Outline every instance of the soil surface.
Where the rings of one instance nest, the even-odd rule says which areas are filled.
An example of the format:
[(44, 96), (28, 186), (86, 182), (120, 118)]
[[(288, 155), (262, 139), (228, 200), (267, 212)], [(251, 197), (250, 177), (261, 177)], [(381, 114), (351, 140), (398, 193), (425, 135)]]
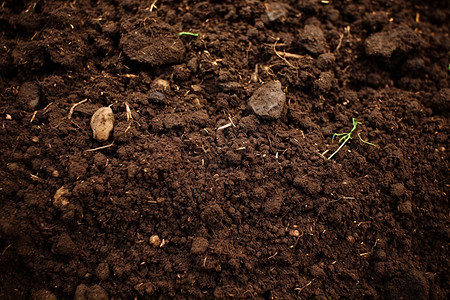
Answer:
[[(63, 0), (5, 0), (0, 4), (0, 299), (33, 298), (37, 299), (246, 298), (273, 299), (311, 298), (406, 299), (449, 299), (449, 131), (450, 92), (449, 85), (449, 1), (363, 0), (239, 1)], [(94, 140), (89, 122), (95, 110), (110, 105), (114, 114), (114, 131), (105, 142)], [(332, 134), (351, 132), (353, 117), (358, 122), (348, 142)]]

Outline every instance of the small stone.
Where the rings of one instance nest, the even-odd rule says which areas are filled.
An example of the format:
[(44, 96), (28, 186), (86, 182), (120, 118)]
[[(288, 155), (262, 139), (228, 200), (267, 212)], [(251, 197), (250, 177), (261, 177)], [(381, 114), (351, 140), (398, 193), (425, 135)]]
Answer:
[(39, 137), (35, 136), (34, 135), (31, 139), (32, 142), (37, 143), (39, 142)]
[(161, 240), (159, 236), (157, 235), (152, 235), (149, 240), (150, 244), (154, 246), (155, 247), (159, 247), (161, 244)]
[(5, 119), (8, 120), (12, 120), (12, 116), (10, 114), (6, 114)]
[(151, 103), (157, 103), (161, 104), (166, 102), (166, 97), (163, 92), (162, 92), (159, 90), (153, 90), (148, 93), (148, 102)]
[(56, 296), (51, 292), (47, 290), (42, 289), (40, 290), (39, 290), (34, 293), (33, 294), (33, 300), (57, 300)]
[(34, 82), (26, 82), (24, 83), (23, 83), (19, 90), (17, 98), (18, 102), (24, 104), (26, 108), (27, 107), (33, 110), (36, 109), (39, 104), (40, 97), (40, 93), (39, 88)]
[(353, 236), (349, 235), (350, 236), (347, 236), (346, 240), (351, 244), (353, 244), (355, 242), (355, 238)]
[(299, 230), (295, 229), (290, 229), (289, 231), (289, 235), (295, 237), (301, 236), (300, 235), (300, 234)]
[(56, 208), (61, 209), (62, 209), (69, 204), (70, 204), (70, 200), (69, 202), (68, 198), (70, 195), (70, 191), (65, 187), (63, 186), (57, 190), (53, 198), (53, 204)]
[(320, 27), (313, 25), (306, 25), (300, 34), (299, 40), (300, 44), (313, 54), (319, 55), (327, 52), (329, 48), (327, 42), (323, 33)]
[(199, 237), (194, 239), (191, 248), (191, 253), (194, 254), (200, 254), (204, 253), (207, 249), (209, 245), (209, 243), (207, 239), (203, 237)]
[(75, 244), (67, 233), (62, 233), (53, 247), (53, 252), (57, 254), (66, 255), (71, 255), (75, 253), (77, 248)]
[(398, 209), (399, 213), (403, 214), (404, 215), (411, 215), (413, 214), (412, 205), (411, 201), (407, 201), (398, 205)]
[(103, 141), (107, 141), (114, 127), (114, 115), (112, 109), (109, 107), (102, 107), (96, 111), (93, 115), (91, 119), (90, 125), (93, 132), (93, 136), (96, 140), (101, 142)]
[(59, 177), (59, 171), (57, 170), (53, 170), (52, 173), (52, 177), (56, 178)]
[(277, 81), (272, 81), (266, 83), (256, 90), (248, 102), (249, 107), (252, 109), (255, 114), (261, 117), (269, 119), (277, 119), (281, 116), (285, 103), (286, 97), (282, 90), (281, 82)]
[(170, 89), (170, 85), (169, 81), (160, 78), (156, 78), (155, 81), (154, 79), (150, 85), (151, 88), (156, 90), (165, 91), (166, 91)]
[(279, 19), (282, 20), (286, 18), (288, 5), (284, 4), (284, 3), (275, 2), (273, 3), (268, 3), (264, 6), (266, 6), (266, 14), (268, 18), (269, 21), (271, 22), (275, 21)]

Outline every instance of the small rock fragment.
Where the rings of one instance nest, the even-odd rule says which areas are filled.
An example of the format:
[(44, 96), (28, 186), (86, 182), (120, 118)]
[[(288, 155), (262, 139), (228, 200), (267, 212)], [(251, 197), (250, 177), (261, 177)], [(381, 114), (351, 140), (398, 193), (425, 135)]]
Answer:
[(299, 230), (295, 229), (290, 229), (289, 231), (289, 235), (295, 237), (299, 237), (300, 235), (300, 234)]
[(69, 255), (74, 254), (76, 250), (76, 246), (75, 244), (67, 233), (62, 233), (53, 247), (53, 252), (57, 254), (65, 255)]
[(155, 247), (159, 247), (161, 244), (161, 240), (159, 236), (157, 235), (152, 235), (149, 240), (150, 244)]
[(327, 52), (329, 49), (327, 42), (323, 33), (320, 27), (313, 25), (306, 25), (302, 31), (301, 31), (299, 39), (299, 43), (307, 50), (314, 54), (319, 55)]
[(102, 107), (95, 112), (92, 117), (90, 122), (91, 128), (93, 132), (93, 137), (98, 141), (106, 141), (109, 137), (114, 126), (114, 115), (112, 109), (109, 107)]
[(62, 209), (70, 203), (69, 199), (68, 201), (68, 196), (70, 195), (70, 191), (65, 187), (63, 186), (57, 190), (53, 198), (53, 204), (56, 208), (61, 209)]
[(167, 91), (170, 90), (170, 85), (169, 81), (159, 78), (157, 78), (151, 82), (150, 87), (155, 90), (163, 91)]
[(27, 107), (33, 110), (36, 109), (39, 104), (40, 97), (40, 93), (39, 88), (34, 82), (26, 82), (22, 84), (18, 93), (17, 100), (25, 106), (23, 107)]
[(209, 245), (208, 241), (206, 238), (202, 237), (199, 237), (194, 239), (192, 244), (191, 251), (192, 254), (199, 254), (204, 253), (207, 249)]
[(266, 14), (268, 18), (269, 21), (271, 22), (275, 21), (279, 19), (282, 20), (286, 18), (288, 5), (287, 5), (283, 3), (275, 2), (273, 3), (269, 3), (265, 4), (266, 10)]
[(249, 107), (252, 109), (255, 114), (261, 117), (269, 119), (277, 119), (281, 116), (284, 106), (286, 98), (284, 92), (283, 94), (281, 83), (278, 81), (272, 81), (266, 83), (256, 90), (248, 102)]

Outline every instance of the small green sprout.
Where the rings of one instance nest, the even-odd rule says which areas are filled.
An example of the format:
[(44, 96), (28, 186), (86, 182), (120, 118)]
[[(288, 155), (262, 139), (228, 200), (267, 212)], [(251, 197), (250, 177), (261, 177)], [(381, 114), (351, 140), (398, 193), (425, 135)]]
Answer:
[(191, 36), (198, 37), (199, 35), (199, 34), (188, 32), (180, 32), (179, 35), (180, 36), (186, 35)]
[(450, 63), (448, 66), (448, 71), (450, 71)]
[[(352, 135), (354, 131), (355, 131), (358, 124), (362, 124), (363, 123), (359, 122), (354, 118), (352, 118), (352, 121), (353, 127), (350, 131), (346, 133), (342, 133), (338, 134), (339, 133), (334, 133), (332, 139), (333, 140), (337, 137), (341, 136), (341, 139), (340, 137), (339, 141), (341, 144), (337, 150), (331, 155), (327, 158), (330, 159), (350, 140), (351, 138), (352, 140)], [(368, 142), (361, 138), (360, 134), (358, 134), (360, 141), (369, 145), (377, 147), (376, 146), (376, 145), (372, 143)]]

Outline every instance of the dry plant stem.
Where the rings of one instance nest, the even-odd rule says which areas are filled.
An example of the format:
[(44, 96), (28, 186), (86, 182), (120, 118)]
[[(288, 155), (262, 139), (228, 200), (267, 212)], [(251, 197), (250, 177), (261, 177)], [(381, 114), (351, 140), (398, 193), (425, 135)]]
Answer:
[(153, 11), (154, 8), (158, 8), (156, 6), (156, 2), (159, 0), (154, 0), (152, 4), (151, 5), (149, 10), (152, 11)]
[(284, 61), (290, 66), (295, 69), (299, 69), (297, 67), (293, 65), (284, 57), (282, 57), (276, 49), (277, 41), (278, 43), (279, 39), (278, 37), (273, 45), (273, 49), (275, 53), (278, 57)]
[(34, 120), (36, 116), (37, 112), (38, 111), (34, 111), (34, 112), (30, 120), (30, 122), (31, 124)]
[(133, 119), (130, 108), (127, 102), (125, 102), (127, 118), (128, 123), (128, 127), (126, 128), (125, 133), (131, 128), (131, 124)]
[(85, 150), (85, 152), (92, 152), (108, 148), (114, 145), (114, 140), (112, 143), (107, 145), (91, 149)]
[(339, 151), (346, 143), (350, 138), (346, 138), (344, 141), (334, 153), (328, 157), (328, 161), (329, 160), (338, 152), (339, 152)]
[(68, 115), (67, 118), (70, 120), (74, 111), (75, 107), (87, 101), (89, 99), (85, 99), (81, 101), (77, 103), (76, 103), (71, 107)]

